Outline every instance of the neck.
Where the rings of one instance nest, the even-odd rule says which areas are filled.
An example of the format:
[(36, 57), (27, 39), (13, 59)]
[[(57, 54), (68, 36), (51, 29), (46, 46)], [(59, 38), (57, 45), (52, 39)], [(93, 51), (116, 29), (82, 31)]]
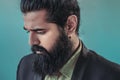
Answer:
[(81, 42), (78, 36), (74, 36), (71, 38), (73, 45), (73, 51), (72, 49), (73, 53), (73, 55), (76, 50), (81, 44), (80, 42)]

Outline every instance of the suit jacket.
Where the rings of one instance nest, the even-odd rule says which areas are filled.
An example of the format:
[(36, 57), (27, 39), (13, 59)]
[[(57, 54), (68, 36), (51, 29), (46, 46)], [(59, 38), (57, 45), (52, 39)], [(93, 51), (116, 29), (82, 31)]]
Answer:
[[(78, 59), (73, 72), (71, 80), (120, 80), (120, 65), (117, 64), (109, 61), (97, 54), (93, 51), (89, 50), (83, 46), (81, 53)], [(22, 58), (18, 66), (17, 73), (17, 80), (44, 80), (44, 76), (36, 74), (35, 72), (34, 74), (33, 68), (33, 64), (34, 54), (29, 54), (31, 55), (28, 55)]]

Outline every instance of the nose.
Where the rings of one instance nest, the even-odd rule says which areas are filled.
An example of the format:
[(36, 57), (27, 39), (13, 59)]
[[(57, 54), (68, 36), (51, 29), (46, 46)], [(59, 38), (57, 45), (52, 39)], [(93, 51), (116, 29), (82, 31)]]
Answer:
[(31, 46), (34, 45), (39, 45), (40, 43), (40, 42), (37, 36), (34, 32), (30, 32), (29, 37), (29, 43)]

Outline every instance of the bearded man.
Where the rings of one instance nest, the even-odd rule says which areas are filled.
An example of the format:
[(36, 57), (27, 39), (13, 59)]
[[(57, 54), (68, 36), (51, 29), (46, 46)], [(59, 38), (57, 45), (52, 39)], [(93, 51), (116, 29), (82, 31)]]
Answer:
[(30, 43), (32, 53), (22, 58), (18, 66), (17, 75), (17, 80), (120, 80), (120, 66), (117, 64), (109, 61), (105, 59), (91, 50), (88, 50), (84, 45), (82, 41), (80, 40), (79, 35), (80, 14), (80, 8), (78, 4), (77, 0), (21, 0), (21, 5), (20, 5), (24, 20), (24, 30), (25, 30), (30, 33), (29, 34), (29, 45)]

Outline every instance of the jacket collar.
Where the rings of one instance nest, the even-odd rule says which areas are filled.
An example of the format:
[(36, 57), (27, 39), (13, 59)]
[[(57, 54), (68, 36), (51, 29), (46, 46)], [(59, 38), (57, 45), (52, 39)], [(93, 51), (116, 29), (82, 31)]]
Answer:
[(84, 74), (87, 64), (89, 60), (88, 61), (87, 55), (89, 51), (82, 42), (82, 49), (81, 54), (78, 59), (73, 72), (71, 80), (82, 80), (82, 78)]

